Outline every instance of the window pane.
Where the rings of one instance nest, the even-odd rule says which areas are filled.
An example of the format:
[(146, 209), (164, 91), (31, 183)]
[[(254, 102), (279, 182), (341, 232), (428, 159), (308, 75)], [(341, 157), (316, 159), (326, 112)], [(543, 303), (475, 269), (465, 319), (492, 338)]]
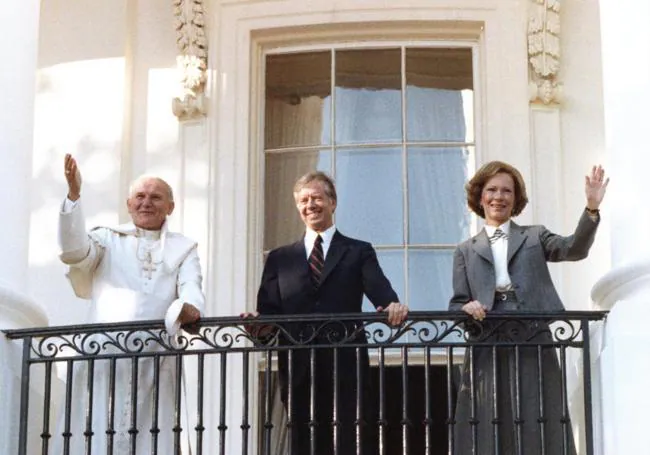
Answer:
[(464, 185), (467, 180), (467, 170), (469, 153), (468, 149), (456, 147), (448, 148), (418, 147), (409, 147), (407, 151), (409, 212), (409, 244), (457, 244), (470, 236), (470, 216), (467, 206)]
[(446, 49), (442, 48), (408, 48), (406, 52), (406, 111), (407, 141), (428, 141), (473, 142), (473, 89), (472, 50), (467, 48)]
[(408, 260), (409, 300), (408, 304), (411, 310), (430, 311), (446, 310), (452, 294), (452, 271), (453, 249), (446, 250), (422, 249), (410, 249)]
[(285, 147), (330, 144), (331, 62), (331, 51), (270, 55), (266, 59), (265, 145), (266, 149)]
[[(452, 294), (452, 275), (453, 249), (445, 250), (424, 250), (410, 249), (408, 263), (409, 297), (409, 308), (414, 311), (442, 311), (447, 310), (449, 300)], [(430, 323), (413, 324), (414, 332), (409, 331), (399, 340), (403, 342), (419, 342), (426, 341), (430, 335), (421, 330), (429, 330), (432, 335)], [(434, 324), (439, 326), (439, 334), (448, 326), (443, 321), (439, 321)], [(445, 341), (459, 341), (459, 336), (454, 335), (445, 339)]]
[(396, 148), (383, 149), (341, 150), (336, 153), (336, 177), (338, 197), (338, 203), (336, 211), (336, 223), (343, 233), (365, 240), (377, 245), (403, 245), (403, 198), (402, 157), (400, 149)]
[(310, 171), (319, 170), (331, 173), (331, 152), (327, 151), (305, 151), (274, 153), (266, 154), (265, 197), (265, 224), (264, 249), (269, 250), (298, 240), (304, 231), (304, 226), (297, 211), (293, 197), (293, 186), (298, 178)]
[(336, 75), (335, 80), (336, 88), (335, 117), (336, 143), (341, 144), (379, 142), (400, 142), (402, 138), (401, 97), (401, 58), (399, 49), (362, 50), (336, 51), (335, 56)]

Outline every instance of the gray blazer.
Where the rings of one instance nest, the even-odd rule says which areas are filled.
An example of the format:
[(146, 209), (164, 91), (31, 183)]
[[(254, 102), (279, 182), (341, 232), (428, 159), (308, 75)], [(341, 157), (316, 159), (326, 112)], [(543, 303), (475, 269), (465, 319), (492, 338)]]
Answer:
[[(581, 216), (575, 231), (572, 235), (565, 237), (552, 233), (542, 225), (520, 226), (511, 221), (508, 243), (508, 271), (522, 311), (555, 311), (565, 309), (554, 286), (546, 262), (575, 261), (584, 259), (593, 243), (600, 218), (594, 222), (585, 211)], [(480, 233), (460, 244), (455, 251), (453, 265), (453, 294), (449, 306), (449, 311), (460, 311), (463, 305), (472, 300), (478, 300), (490, 310), (493, 306), (496, 280), (491, 249), (487, 235), (483, 228)]]

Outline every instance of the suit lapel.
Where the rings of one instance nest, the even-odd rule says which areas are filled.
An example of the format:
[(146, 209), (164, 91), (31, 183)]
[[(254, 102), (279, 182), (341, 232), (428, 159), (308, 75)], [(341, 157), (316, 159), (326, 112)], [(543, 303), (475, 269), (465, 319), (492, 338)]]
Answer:
[(508, 238), (508, 258), (507, 260), (509, 264), (511, 260), (517, 252), (522, 246), (527, 236), (524, 230), (520, 226), (515, 223), (511, 221), (510, 230)]
[(344, 255), (347, 250), (347, 245), (343, 236), (337, 231), (335, 232), (328, 250), (325, 260), (324, 268), (321, 276), (320, 285), (322, 286), (323, 283)]
[(489, 263), (494, 264), (494, 260), (486, 231), (483, 229), (480, 233), (473, 237), (472, 242), (472, 247), (475, 252), (489, 262)]

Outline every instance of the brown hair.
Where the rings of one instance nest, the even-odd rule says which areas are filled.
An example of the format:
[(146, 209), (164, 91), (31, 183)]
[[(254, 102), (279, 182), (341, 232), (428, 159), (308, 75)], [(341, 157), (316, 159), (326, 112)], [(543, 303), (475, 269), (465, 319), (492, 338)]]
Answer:
[(296, 182), (293, 189), (294, 196), (302, 190), (306, 186), (315, 181), (320, 182), (324, 185), (326, 195), (334, 201), (337, 202), (337, 197), (335, 185), (333, 179), (323, 172), (319, 171), (314, 171), (306, 174), (299, 178)]
[(519, 215), (524, 209), (528, 202), (526, 191), (525, 183), (519, 171), (514, 167), (504, 162), (498, 161), (491, 161), (482, 166), (465, 186), (468, 206), (475, 213), (485, 219), (485, 213), (481, 205), (481, 197), (484, 186), (493, 177), (500, 173), (504, 173), (510, 175), (514, 181), (515, 199), (512, 214), (513, 217)]

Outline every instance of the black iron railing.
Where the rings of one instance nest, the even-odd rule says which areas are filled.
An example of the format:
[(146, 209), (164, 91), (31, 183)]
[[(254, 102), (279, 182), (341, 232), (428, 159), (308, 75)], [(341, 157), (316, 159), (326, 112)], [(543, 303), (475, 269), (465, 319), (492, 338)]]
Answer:
[[(184, 444), (190, 444), (194, 454), (253, 454), (278, 455), (286, 453), (381, 454), (515, 453), (574, 454), (577, 440), (582, 453), (593, 454), (590, 335), (590, 322), (604, 320), (605, 312), (510, 313), (491, 314), (480, 324), (459, 313), (437, 312), (412, 312), (406, 324), (391, 328), (382, 313), (262, 317), (254, 320), (234, 318), (203, 318), (196, 333), (170, 338), (159, 321), (68, 326), (5, 331), (6, 337), (23, 343), (19, 444), (18, 454), (180, 454)], [(582, 409), (570, 409), (568, 377), (576, 365), (581, 369)], [(57, 369), (65, 370), (65, 388), (59, 392), (53, 386)], [(38, 374), (39, 401), (30, 400)], [(581, 434), (574, 434), (575, 420), (581, 420)], [(39, 415), (38, 428), (33, 428), (33, 415)], [(242, 382), (231, 381), (234, 373)]]

